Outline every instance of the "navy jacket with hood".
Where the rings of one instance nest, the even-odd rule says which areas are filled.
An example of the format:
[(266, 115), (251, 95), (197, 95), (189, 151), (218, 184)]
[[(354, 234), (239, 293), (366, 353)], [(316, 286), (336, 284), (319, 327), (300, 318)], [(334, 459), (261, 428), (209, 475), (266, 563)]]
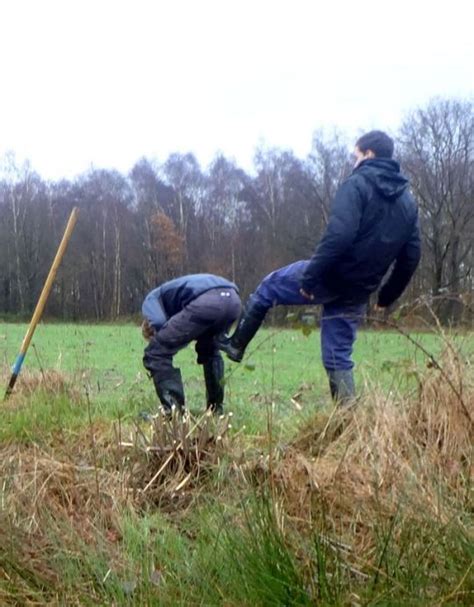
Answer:
[(225, 278), (211, 274), (192, 274), (176, 278), (164, 283), (150, 292), (146, 297), (142, 305), (142, 311), (143, 315), (155, 329), (160, 329), (168, 319), (183, 310), (184, 307), (199, 296), (208, 291), (215, 288), (229, 288), (234, 289), (238, 294), (238, 289), (236, 285)]
[(363, 161), (337, 191), (326, 230), (303, 274), (300, 284), (305, 291), (325, 300), (337, 299), (349, 303), (362, 303), (368, 300), (369, 295), (378, 289), (385, 275), (393, 264), (392, 271), (379, 293), (378, 304), (384, 307), (389, 306), (401, 295), (417, 267), (420, 257), (420, 239), (417, 206), (408, 189), (408, 180), (401, 175), (399, 165), (396, 161), (386, 158), (375, 158)]

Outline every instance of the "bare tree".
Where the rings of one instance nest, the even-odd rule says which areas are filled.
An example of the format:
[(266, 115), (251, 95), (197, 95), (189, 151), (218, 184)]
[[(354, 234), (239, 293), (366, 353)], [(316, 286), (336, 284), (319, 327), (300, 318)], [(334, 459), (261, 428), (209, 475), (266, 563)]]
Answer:
[(183, 260), (183, 271), (185, 262), (187, 261), (189, 252), (187, 248), (189, 223), (193, 220), (196, 210), (199, 206), (203, 185), (203, 178), (199, 164), (193, 154), (189, 153), (185, 155), (177, 154), (172, 154), (166, 162), (163, 168), (163, 172), (166, 182), (172, 187), (174, 194), (174, 207), (171, 212), (171, 216), (185, 242), (185, 256)]
[[(249, 175), (221, 154), (215, 158), (207, 171), (202, 171), (193, 155), (172, 154), (164, 164), (141, 158), (126, 177), (116, 171), (92, 170), (72, 181), (44, 182), (27, 163), (18, 164), (11, 153), (0, 164), (0, 312), (27, 314), (34, 304), (72, 207), (80, 206), (80, 217), (68, 249), (67, 262), (61, 267), (48, 303), (47, 313), (65, 318), (111, 319), (138, 311), (145, 292), (160, 282), (186, 272), (216, 272), (234, 279), (245, 298), (267, 272), (294, 260), (309, 257), (325, 226), (330, 205), (338, 187), (351, 169), (344, 137), (316, 132), (310, 155), (302, 161), (290, 151), (259, 148), (254, 161), (254, 175)], [(471, 101), (436, 100), (407, 116), (400, 130), (400, 153), (403, 171), (407, 172), (420, 207), (424, 253), (421, 266), (410, 286), (408, 298), (429, 292), (436, 300), (449, 294), (466, 303), (465, 310), (474, 310), (474, 238), (474, 113)], [(437, 307), (442, 320), (448, 322), (461, 318), (461, 306), (450, 298)]]
[(348, 150), (346, 142), (340, 134), (336, 132), (330, 137), (326, 136), (323, 131), (316, 131), (313, 136), (312, 150), (308, 158), (308, 166), (312, 178), (314, 199), (317, 203), (319, 207), (321, 216), (325, 225), (327, 224), (330, 206), (341, 183), (350, 173), (351, 168), (349, 160)]
[[(432, 294), (436, 297), (444, 294), (459, 295), (466, 286), (466, 281), (472, 271), (470, 257), (474, 242), (472, 235), (474, 228), (474, 108), (472, 103), (453, 100), (435, 100), (424, 109), (415, 110), (405, 121), (401, 128), (400, 135), (403, 166), (410, 176), (414, 193), (419, 202), (421, 222), (424, 239), (425, 256), (423, 271)], [(445, 321), (454, 320), (459, 316), (459, 307), (453, 297), (448, 297), (446, 303), (439, 306), (438, 310)]]
[(212, 163), (205, 184), (204, 194), (199, 210), (199, 215), (203, 220), (207, 243), (206, 249), (208, 261), (213, 270), (219, 273), (228, 273), (235, 282), (238, 262), (237, 242), (239, 235), (239, 227), (241, 223), (249, 220), (249, 215), (246, 203), (241, 197), (248, 180), (244, 172), (220, 154)]

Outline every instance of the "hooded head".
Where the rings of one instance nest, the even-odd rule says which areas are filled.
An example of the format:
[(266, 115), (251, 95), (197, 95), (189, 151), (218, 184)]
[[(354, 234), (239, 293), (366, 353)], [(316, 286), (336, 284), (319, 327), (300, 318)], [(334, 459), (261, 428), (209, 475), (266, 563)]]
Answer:
[(367, 133), (359, 138), (356, 143), (354, 153), (356, 160), (354, 168), (366, 177), (385, 198), (390, 199), (396, 199), (401, 195), (408, 185), (408, 180), (400, 174), (400, 169), (398, 163), (392, 159), (394, 148), (394, 142), (387, 134), (382, 131), (375, 130)]

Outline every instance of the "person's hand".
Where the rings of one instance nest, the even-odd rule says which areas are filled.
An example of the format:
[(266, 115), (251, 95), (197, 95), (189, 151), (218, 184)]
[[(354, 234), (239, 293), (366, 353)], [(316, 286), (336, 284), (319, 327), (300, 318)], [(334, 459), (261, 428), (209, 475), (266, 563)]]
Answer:
[(302, 288), (300, 288), (300, 294), (305, 298), (311, 301), (314, 300), (314, 296), (312, 293), (308, 293)]
[(145, 318), (142, 323), (141, 328), (143, 338), (147, 341), (150, 341), (153, 337), (155, 333), (155, 330), (152, 325), (150, 325), (149, 321)]

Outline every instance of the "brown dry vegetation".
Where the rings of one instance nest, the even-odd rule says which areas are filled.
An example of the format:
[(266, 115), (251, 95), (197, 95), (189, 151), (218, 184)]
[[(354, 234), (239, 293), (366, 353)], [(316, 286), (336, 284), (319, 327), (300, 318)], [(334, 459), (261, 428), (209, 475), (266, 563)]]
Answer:
[[(460, 395), (456, 394), (438, 369), (430, 368), (420, 380), (418, 392), (410, 400), (394, 394), (385, 395), (373, 389), (366, 388), (368, 395), (360, 406), (346, 411), (337, 410), (308, 424), (275, 464), (272, 479), (283, 502), (285, 510), (301, 524), (310, 526), (314, 511), (314, 495), (319, 494), (318, 508), (322, 508), (338, 534), (344, 531), (352, 536), (359, 554), (370, 548), (372, 523), (381, 516), (392, 517), (403, 502), (405, 515), (434, 518), (444, 524), (457, 514), (460, 504), (468, 504), (472, 478), (474, 387), (466, 382), (466, 370), (457, 358), (447, 353), (442, 362), (442, 368), (458, 387)], [(440, 500), (440, 490), (445, 493)]]
[[(65, 395), (70, 399), (76, 402), (80, 400), (80, 391), (75, 387), (73, 378), (64, 372), (50, 369), (39, 371), (24, 370), (19, 377), (12, 393), (8, 400), (2, 406), (15, 406), (16, 403), (24, 403), (26, 399), (34, 394), (42, 391), (51, 396)], [(0, 385), (6, 386), (8, 382), (10, 374), (5, 368), (0, 374)]]
[(166, 511), (175, 511), (186, 508), (204, 488), (209, 477), (226, 454), (231, 453), (231, 442), (228, 436), (231, 414), (214, 419), (210, 411), (198, 418), (193, 418), (188, 412), (182, 419), (174, 413), (170, 422), (161, 415), (155, 417), (148, 432), (138, 425), (131, 432), (131, 442), (120, 442), (127, 462), (127, 484), (132, 489), (136, 503), (143, 506), (155, 505)]
[[(125, 427), (94, 423), (74, 433), (59, 432), (46, 444), (3, 444), (0, 450), (1, 503), (0, 538), (4, 551), (0, 579), (8, 584), (1, 589), (0, 602), (6, 604), (35, 604), (35, 588), (54, 603), (61, 574), (55, 556), (59, 543), (63, 552), (77, 553), (77, 545), (103, 546), (115, 571), (120, 570), (122, 559), (119, 549), (122, 535), (120, 517), (127, 511), (138, 515), (150, 508), (160, 508), (163, 513), (172, 512), (175, 520), (199, 502), (200, 496), (215, 489), (213, 474), (226, 461), (227, 472), (221, 482), (222, 498), (266, 488), (270, 491), (282, 531), (317, 532), (324, 518), (326, 536), (331, 545), (342, 547), (347, 565), (362, 577), (375, 568), (376, 521), (395, 519), (403, 505), (403, 517), (422, 522), (429, 518), (443, 525), (457, 518), (460, 525), (468, 526), (460, 514), (472, 512), (471, 496), (474, 395), (471, 369), (449, 348), (437, 366), (430, 365), (418, 380), (418, 388), (409, 399), (366, 386), (366, 395), (355, 408), (318, 413), (287, 446), (266, 446), (264, 455), (255, 455), (243, 435), (229, 435), (229, 417), (213, 420), (210, 416), (165, 422), (159, 417), (150, 424)], [(24, 402), (27, 394), (39, 388), (73, 394), (66, 379), (50, 373), (24, 379), (8, 407)], [(95, 596), (92, 582), (77, 580), (85, 596)]]

